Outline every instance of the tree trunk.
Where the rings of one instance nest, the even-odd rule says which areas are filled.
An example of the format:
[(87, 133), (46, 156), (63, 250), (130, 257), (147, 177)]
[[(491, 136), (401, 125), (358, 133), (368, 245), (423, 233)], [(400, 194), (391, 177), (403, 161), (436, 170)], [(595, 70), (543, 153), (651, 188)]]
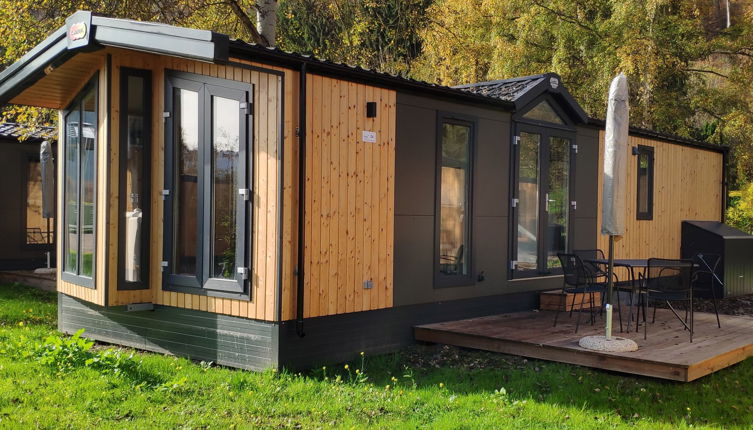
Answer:
[(257, 28), (259, 31), (260, 35), (266, 42), (266, 46), (275, 46), (276, 36), (278, 0), (257, 0)]

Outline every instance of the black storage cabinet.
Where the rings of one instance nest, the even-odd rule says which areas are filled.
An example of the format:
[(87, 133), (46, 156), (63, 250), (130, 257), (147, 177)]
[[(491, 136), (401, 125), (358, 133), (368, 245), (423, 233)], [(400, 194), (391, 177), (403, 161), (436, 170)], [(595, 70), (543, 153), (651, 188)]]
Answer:
[[(717, 271), (717, 275), (724, 284), (723, 288), (717, 284), (715, 286), (718, 298), (753, 294), (753, 236), (719, 222), (713, 221), (682, 221), (681, 258), (692, 258), (699, 253), (719, 254), (721, 258)], [(704, 290), (709, 291), (708, 286), (701, 286)]]

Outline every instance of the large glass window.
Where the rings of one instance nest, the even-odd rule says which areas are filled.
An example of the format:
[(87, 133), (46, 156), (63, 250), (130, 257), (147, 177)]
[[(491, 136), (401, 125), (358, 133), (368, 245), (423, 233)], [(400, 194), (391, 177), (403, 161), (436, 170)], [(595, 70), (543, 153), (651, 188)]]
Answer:
[(654, 151), (653, 147), (647, 146), (638, 146), (636, 151), (637, 155), (637, 209), (636, 214), (638, 220), (651, 220), (653, 217), (653, 189), (654, 167)]
[(437, 286), (461, 285), (470, 282), (471, 266), (471, 228), (471, 177), (473, 129), (472, 124), (467, 122), (444, 119), (441, 125), (439, 172), (438, 179), (439, 195), (438, 240), (438, 273)]
[(518, 124), (518, 143), (514, 152), (517, 162), (513, 206), (514, 241), (513, 246), (513, 277), (526, 277), (557, 273), (561, 269), (557, 254), (569, 250), (570, 211), (572, 210), (571, 189), (572, 168), (573, 162), (572, 139), (567, 137), (568, 133), (544, 128)]
[(151, 97), (151, 87), (150, 72), (142, 70), (121, 68), (120, 163), (121, 168), (120, 199), (121, 250), (119, 254), (121, 268), (118, 289), (133, 289), (148, 288), (149, 212), (149, 153), (151, 140), (149, 122), (151, 115), (150, 105)]
[(248, 156), (251, 147), (249, 138), (251, 87), (238, 82), (219, 80), (185, 73), (172, 73), (168, 79), (168, 103), (170, 114), (167, 130), (170, 139), (166, 182), (167, 188), (165, 262), (168, 272), (165, 281), (165, 288), (198, 293), (218, 293), (246, 294), (250, 239), (246, 233), (249, 222), (250, 189)]
[(64, 269), (62, 276), (64, 280), (85, 286), (94, 287), (93, 281), (95, 258), (95, 246), (96, 210), (95, 204), (96, 176), (97, 108), (97, 96), (96, 77), (72, 104), (64, 116), (65, 138), (63, 151), (65, 155), (64, 168), (64, 206), (63, 265)]

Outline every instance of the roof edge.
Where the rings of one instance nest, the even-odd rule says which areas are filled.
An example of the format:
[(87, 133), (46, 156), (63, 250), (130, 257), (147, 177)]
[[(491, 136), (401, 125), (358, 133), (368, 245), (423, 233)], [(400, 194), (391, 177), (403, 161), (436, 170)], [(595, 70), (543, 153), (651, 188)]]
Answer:
[[(680, 145), (709, 150), (721, 153), (726, 153), (730, 151), (730, 147), (725, 145), (717, 145), (704, 142), (697, 140), (676, 135), (638, 127), (629, 126), (629, 134)], [(604, 129), (606, 125), (606, 121), (598, 118), (588, 117), (588, 125), (593, 126), (600, 129)]]

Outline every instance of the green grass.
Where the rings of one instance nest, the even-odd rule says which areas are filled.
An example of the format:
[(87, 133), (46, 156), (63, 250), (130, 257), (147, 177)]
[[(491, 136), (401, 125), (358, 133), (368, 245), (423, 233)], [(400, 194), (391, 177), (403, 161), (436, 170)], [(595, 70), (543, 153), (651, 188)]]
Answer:
[(753, 364), (750, 360), (692, 383), (684, 384), (620, 375), (573, 366), (438, 346), (420, 347), (400, 353), (364, 358), (365, 366), (357, 356), (345, 369), (343, 364), (316, 369), (304, 374), (238, 371), (150, 353), (135, 353), (130, 372), (108, 372), (94, 366), (78, 366), (63, 372), (32, 355), (22, 356), (12, 353), (14, 344), (44, 344), (47, 336), (55, 333), (56, 296), (19, 286), (0, 286), (0, 428), (232, 428), (461, 428), (570, 428), (574, 429), (635, 427), (643, 429), (704, 427), (749, 428), (753, 422)]

